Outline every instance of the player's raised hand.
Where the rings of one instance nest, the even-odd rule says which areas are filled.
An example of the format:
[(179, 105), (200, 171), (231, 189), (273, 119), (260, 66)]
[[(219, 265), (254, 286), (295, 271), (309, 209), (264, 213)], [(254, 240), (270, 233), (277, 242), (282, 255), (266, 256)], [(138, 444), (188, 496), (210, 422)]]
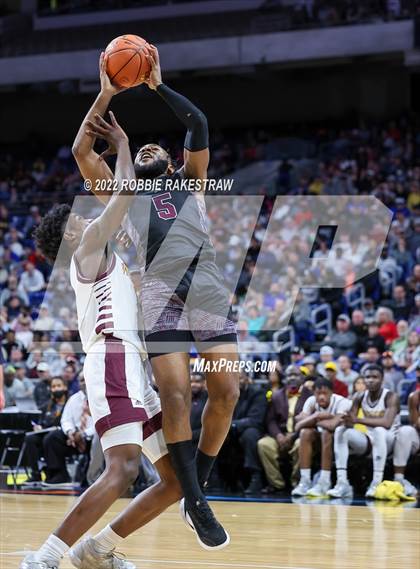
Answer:
[(85, 122), (87, 127), (86, 132), (89, 136), (100, 138), (108, 142), (108, 148), (100, 155), (100, 159), (104, 159), (106, 157), (117, 153), (121, 143), (128, 142), (128, 138), (125, 132), (117, 122), (113, 113), (109, 110), (110, 120), (110, 124), (106, 121), (98, 114), (95, 115), (95, 122), (88, 120)]
[(102, 52), (100, 56), (99, 63), (99, 68), (101, 88), (101, 93), (107, 94), (113, 96), (121, 92), (126, 90), (126, 88), (118, 87), (113, 85), (108, 75), (106, 70), (107, 60), (104, 52)]
[(162, 83), (162, 79), (160, 63), (159, 54), (157, 49), (154, 45), (150, 44), (146, 57), (150, 65), (151, 69), (148, 77), (145, 82), (151, 90), (155, 90)]

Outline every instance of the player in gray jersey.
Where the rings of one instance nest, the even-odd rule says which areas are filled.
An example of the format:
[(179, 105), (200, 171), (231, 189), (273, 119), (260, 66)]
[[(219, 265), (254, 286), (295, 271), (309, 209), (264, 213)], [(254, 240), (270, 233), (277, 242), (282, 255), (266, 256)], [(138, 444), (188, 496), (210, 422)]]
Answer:
[[(158, 192), (138, 194), (123, 226), (137, 248), (138, 258), (145, 270), (142, 280), (140, 302), (145, 324), (145, 338), (162, 404), (163, 428), (172, 463), (182, 487), (185, 498), (180, 507), (184, 520), (196, 533), (198, 541), (204, 548), (213, 550), (226, 546), (231, 538), (214, 517), (203, 492), (213, 464), (230, 428), (232, 414), (239, 396), (239, 374), (227, 368), (206, 374), (209, 397), (203, 413), (201, 439), (195, 456), (189, 417), (191, 402), (189, 359), (190, 344), (194, 341), (200, 354), (213, 363), (225, 358), (234, 364), (238, 360), (236, 330), (230, 311), (229, 295), (222, 284), (223, 279), (214, 262), (214, 251), (206, 229), (204, 197), (197, 192), (165, 189), (164, 185)], [(137, 178), (206, 180), (209, 157), (207, 120), (204, 114), (187, 99), (162, 82), (158, 50), (152, 45), (148, 57), (152, 69), (147, 84), (171, 109), (187, 128), (184, 146), (184, 165), (176, 173), (169, 154), (157, 144), (147, 144), (138, 151), (134, 161)], [(114, 175), (103, 158), (114, 151), (111, 147), (100, 157), (94, 150), (95, 138), (85, 135), (85, 124), (97, 115), (103, 116), (112, 98), (119, 91), (111, 84), (106, 72), (106, 61), (102, 54), (100, 64), (101, 91), (82, 124), (73, 146), (73, 152), (83, 177), (90, 180), (94, 190), (98, 181), (113, 179)], [(98, 191), (97, 196), (105, 203), (110, 197)]]
[[(377, 486), (382, 482), (387, 455), (392, 452), (393, 447), (400, 422), (399, 411), (400, 405), (398, 395), (383, 387), (383, 368), (376, 364), (368, 364), (363, 368), (362, 375), (368, 389), (364, 392), (356, 395), (349, 413), (345, 414), (343, 420), (344, 424), (336, 429), (334, 439), (334, 445), (337, 474), (337, 485), (327, 493), (330, 497), (339, 498), (351, 497), (354, 493), (347, 477), (347, 465), (349, 454), (365, 455), (371, 452), (373, 463), (373, 478), (365, 494), (366, 498), (374, 498)], [(354, 429), (354, 424), (361, 424), (367, 427), (366, 434)], [(361, 408), (363, 412), (363, 417), (358, 417), (358, 413)]]

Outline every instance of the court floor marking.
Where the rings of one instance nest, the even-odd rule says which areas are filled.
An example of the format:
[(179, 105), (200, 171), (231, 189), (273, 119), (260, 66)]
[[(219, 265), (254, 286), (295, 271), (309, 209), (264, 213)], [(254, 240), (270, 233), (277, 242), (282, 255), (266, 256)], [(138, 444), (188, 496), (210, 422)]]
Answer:
[[(243, 569), (315, 569), (313, 568), (299, 566), (269, 565), (256, 564), (229, 563), (194, 561), (186, 561), (162, 559), (143, 559), (130, 556), (133, 561), (141, 563), (163, 564), (180, 565), (188, 565), (212, 567), (227, 567)], [(26, 550), (27, 551), (16, 551), (2, 554), (2, 556), (23, 556), (30, 552)]]

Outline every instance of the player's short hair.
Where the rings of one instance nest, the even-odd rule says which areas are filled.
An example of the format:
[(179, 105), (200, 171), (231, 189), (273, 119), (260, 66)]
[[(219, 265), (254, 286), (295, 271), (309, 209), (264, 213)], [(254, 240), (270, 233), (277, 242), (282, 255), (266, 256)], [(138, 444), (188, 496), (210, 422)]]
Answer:
[(383, 378), (384, 374), (384, 371), (382, 366), (378, 364), (367, 364), (361, 369), (363, 378), (367, 372), (370, 371), (378, 371)]
[(50, 262), (54, 262), (57, 256), (61, 244), (67, 221), (71, 212), (71, 207), (66, 204), (62, 204), (58, 205), (55, 205), (42, 219), (40, 223), (34, 231), (34, 236), (37, 246), (39, 247)]
[(333, 384), (329, 379), (322, 377), (318, 377), (315, 382), (314, 385), (314, 389), (320, 389), (323, 387), (325, 387), (331, 391), (333, 391)]

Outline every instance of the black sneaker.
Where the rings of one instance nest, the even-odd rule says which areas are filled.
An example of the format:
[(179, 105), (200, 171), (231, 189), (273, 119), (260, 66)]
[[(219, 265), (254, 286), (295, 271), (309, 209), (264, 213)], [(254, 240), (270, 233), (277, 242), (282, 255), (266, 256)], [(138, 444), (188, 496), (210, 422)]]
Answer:
[(180, 503), (180, 514), (187, 526), (196, 533), (197, 540), (204, 549), (212, 551), (221, 549), (230, 544), (230, 536), (216, 519), (211, 509), (205, 500), (201, 500), (187, 510), (184, 497)]
[(249, 484), (244, 493), (247, 495), (256, 494), (260, 494), (263, 487), (263, 486), (260, 473), (254, 473)]

